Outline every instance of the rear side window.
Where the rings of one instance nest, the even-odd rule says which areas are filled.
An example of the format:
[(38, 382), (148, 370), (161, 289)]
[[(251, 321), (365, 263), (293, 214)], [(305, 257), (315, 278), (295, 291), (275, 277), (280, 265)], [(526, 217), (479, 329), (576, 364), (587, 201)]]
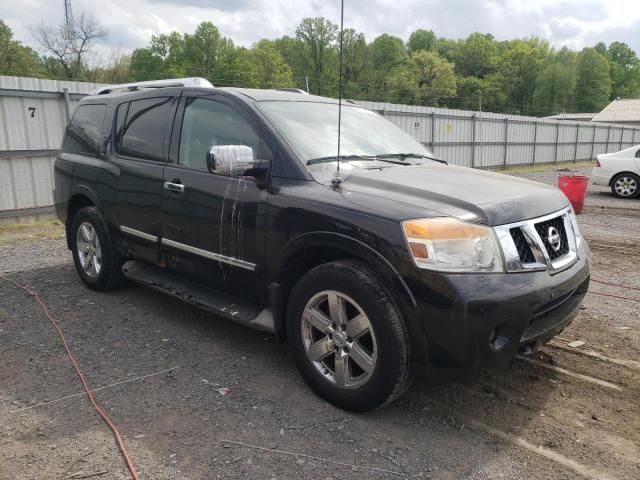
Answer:
[[(163, 155), (164, 149), (164, 140), (167, 129), (172, 97), (159, 97), (132, 101), (129, 106), (121, 136), (119, 153), (127, 156), (156, 161), (164, 161)], [(125, 107), (121, 106), (118, 112), (120, 116), (120, 109)]]
[(124, 126), (126, 116), (129, 105), (129, 103), (125, 103), (118, 106), (116, 116), (115, 146), (116, 152), (120, 153), (121, 149), (121, 145)]
[(97, 154), (101, 136), (103, 122), (105, 117), (106, 109), (106, 105), (80, 105), (77, 109), (67, 129), (63, 145), (63, 150), (65, 151), (81, 153), (93, 155)]

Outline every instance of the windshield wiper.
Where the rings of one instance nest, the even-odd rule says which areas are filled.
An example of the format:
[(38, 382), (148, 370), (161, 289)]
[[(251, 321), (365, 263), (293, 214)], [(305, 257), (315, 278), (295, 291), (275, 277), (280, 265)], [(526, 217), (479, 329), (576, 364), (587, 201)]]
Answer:
[[(339, 157), (341, 161), (376, 161), (395, 164), (400, 165), (409, 165), (403, 161), (396, 161), (392, 159), (396, 156), (390, 156), (389, 158), (385, 158), (386, 156), (373, 155), (369, 156), (359, 155), (342, 155)], [(311, 159), (306, 162), (306, 165), (311, 165), (323, 163), (333, 162), (338, 160), (338, 156), (329, 156), (325, 157), (322, 157)]]
[(375, 156), (375, 158), (380, 159), (396, 158), (404, 161), (408, 158), (421, 158), (426, 159), (445, 164), (447, 164), (447, 162), (443, 160), (439, 159), (433, 157), (418, 153), (392, 153), (390, 154), (380, 154)]
[(371, 161), (376, 159), (375, 156), (350, 155), (340, 155), (339, 157), (336, 155), (331, 155), (333, 156), (322, 157), (311, 159), (306, 162), (306, 165), (312, 165), (322, 163), (326, 163), (336, 161), (339, 159), (342, 161), (344, 160), (348, 161), (355, 160), (360, 160)]

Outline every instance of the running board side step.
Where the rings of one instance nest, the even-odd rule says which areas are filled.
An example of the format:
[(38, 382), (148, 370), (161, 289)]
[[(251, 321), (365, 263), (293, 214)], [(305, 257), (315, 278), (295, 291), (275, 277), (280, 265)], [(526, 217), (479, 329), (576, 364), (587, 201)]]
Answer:
[(273, 316), (271, 310), (249, 301), (215, 290), (210, 289), (191, 281), (184, 279), (165, 269), (131, 259), (122, 266), (122, 272), (127, 278), (135, 282), (154, 289), (195, 306), (251, 328), (271, 333), (275, 333)]

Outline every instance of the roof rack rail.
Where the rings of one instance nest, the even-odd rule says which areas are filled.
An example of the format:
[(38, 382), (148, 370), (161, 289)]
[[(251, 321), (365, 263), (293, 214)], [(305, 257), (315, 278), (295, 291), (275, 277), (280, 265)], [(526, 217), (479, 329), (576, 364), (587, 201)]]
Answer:
[(147, 88), (158, 88), (181, 87), (195, 87), (212, 88), (213, 86), (208, 80), (198, 77), (193, 77), (189, 78), (183, 78), (159, 80), (144, 81), (124, 84), (106, 85), (98, 88), (91, 93), (91, 95), (98, 95), (126, 91), (136, 91)]
[(276, 88), (273, 90), (290, 92), (305, 94), (309, 94), (306, 91), (298, 88)]

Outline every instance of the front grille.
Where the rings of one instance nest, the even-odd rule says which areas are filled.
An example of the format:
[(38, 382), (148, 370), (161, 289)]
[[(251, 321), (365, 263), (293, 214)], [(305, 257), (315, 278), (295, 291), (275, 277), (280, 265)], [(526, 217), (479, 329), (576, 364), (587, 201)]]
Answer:
[[(535, 228), (540, 237), (549, 256), (552, 261), (569, 253), (569, 244), (563, 218), (564, 217), (560, 216), (552, 219), (541, 222), (535, 224)], [(554, 231), (558, 233), (560, 238), (560, 243), (559, 248), (555, 249), (550, 241), (551, 235)]]
[(518, 272), (548, 270), (551, 275), (571, 267), (579, 258), (580, 237), (575, 236), (577, 232), (574, 228), (569, 206), (559, 211), (547, 215), (493, 227), (503, 252), (507, 272)]
[(516, 247), (520, 260), (523, 264), (530, 263), (535, 263), (535, 258), (531, 249), (520, 227), (510, 228), (510, 233)]

